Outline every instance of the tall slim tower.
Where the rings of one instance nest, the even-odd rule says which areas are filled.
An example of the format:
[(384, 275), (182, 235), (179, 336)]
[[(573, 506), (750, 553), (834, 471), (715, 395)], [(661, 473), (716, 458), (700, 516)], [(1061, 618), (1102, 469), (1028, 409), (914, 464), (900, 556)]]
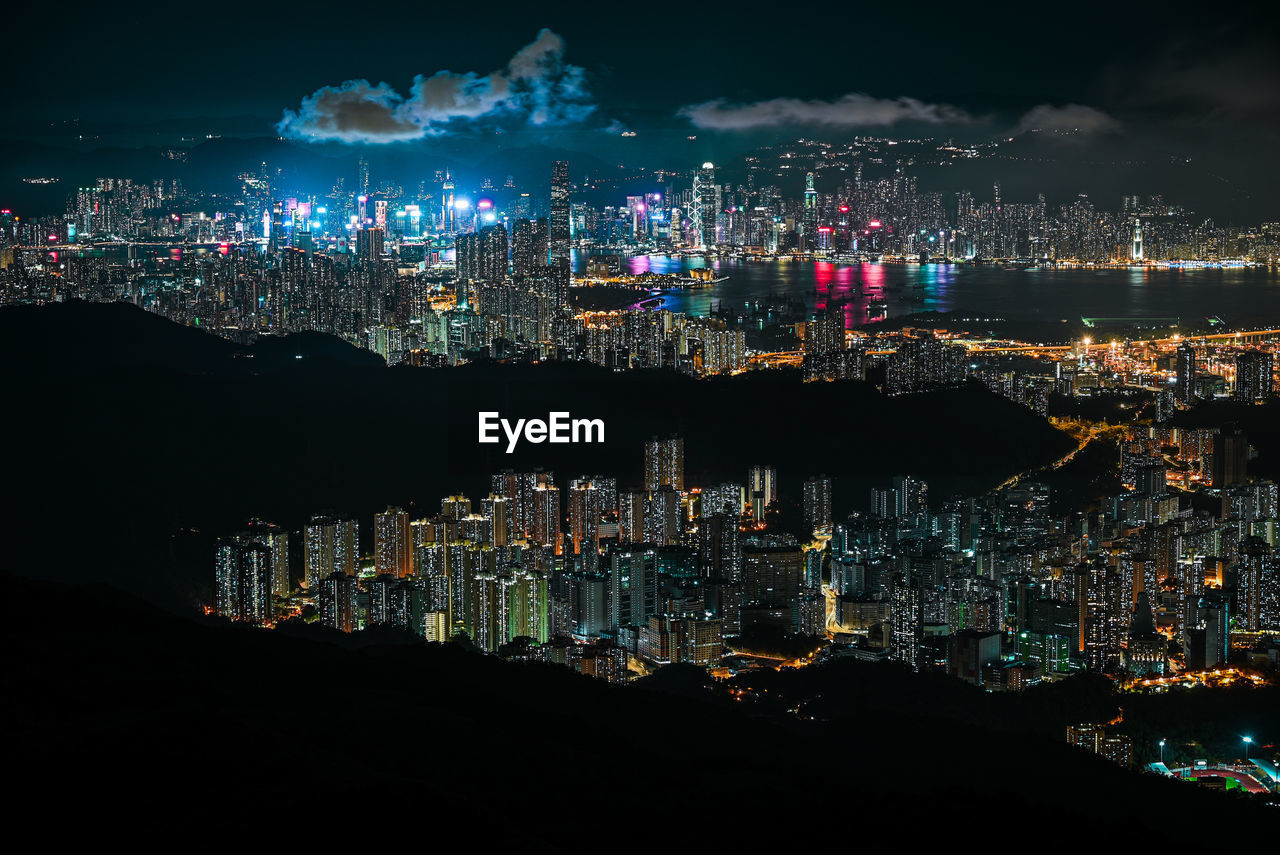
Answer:
[(1196, 395), (1195, 385), (1197, 374), (1196, 352), (1194, 347), (1188, 342), (1184, 341), (1176, 351), (1176, 376), (1175, 395), (1178, 402), (1184, 405), (1191, 405), (1195, 403)]
[(1131, 260), (1138, 261), (1142, 261), (1144, 256), (1143, 243), (1142, 228), (1140, 219), (1135, 218), (1133, 224), (1133, 235), (1131, 251)]
[(370, 187), (370, 176), (369, 165), (363, 156), (358, 160), (357, 171), (357, 194), (368, 195)]
[(693, 189), (693, 203), (690, 210), (691, 232), (691, 243), (698, 247), (716, 246), (716, 218), (719, 211), (719, 189), (715, 183), (715, 168), (713, 162), (705, 162), (695, 175)]
[(568, 269), (570, 262), (570, 191), (568, 165), (568, 161), (555, 161), (552, 167), (549, 220), (549, 265)]
[(815, 177), (813, 171), (806, 174), (806, 188), (804, 194), (803, 230), (805, 249), (811, 249), (816, 238), (817, 228), (817, 195), (814, 183)]
[(448, 170), (446, 169), (442, 183), (441, 201), (442, 207), (442, 229), (447, 234), (453, 234), (457, 231), (455, 212), (454, 183)]

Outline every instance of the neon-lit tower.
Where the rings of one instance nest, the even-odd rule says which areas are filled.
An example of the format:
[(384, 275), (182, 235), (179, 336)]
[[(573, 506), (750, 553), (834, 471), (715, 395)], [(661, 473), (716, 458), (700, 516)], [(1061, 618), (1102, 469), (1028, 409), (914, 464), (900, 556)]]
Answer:
[(444, 234), (456, 234), (455, 202), (454, 195), (454, 183), (451, 178), (450, 173), (446, 170), (442, 185), (441, 199), (442, 203), (442, 216), (441, 221)]
[(816, 246), (817, 234), (817, 193), (814, 186), (815, 174), (809, 171), (806, 175), (806, 186), (803, 203), (803, 230), (805, 249), (811, 249)]
[(361, 157), (358, 162), (357, 169), (357, 190), (359, 194), (368, 195), (370, 186), (370, 176), (369, 165), (365, 159)]

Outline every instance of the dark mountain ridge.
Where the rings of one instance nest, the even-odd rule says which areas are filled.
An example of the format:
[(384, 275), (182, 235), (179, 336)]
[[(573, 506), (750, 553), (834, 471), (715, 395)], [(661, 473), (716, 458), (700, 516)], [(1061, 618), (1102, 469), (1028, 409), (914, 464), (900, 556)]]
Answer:
[[(476, 500), (489, 493), (489, 475), (504, 468), (544, 467), (555, 471), (562, 485), (581, 474), (616, 476), (623, 487), (640, 485), (643, 440), (673, 431), (685, 436), (687, 483), (744, 482), (751, 464), (776, 466), (783, 504), (798, 505), (804, 479), (823, 472), (834, 478), (836, 515), (867, 508), (867, 489), (902, 473), (926, 479), (936, 497), (987, 489), (1011, 475), (1052, 461), (1073, 448), (1073, 441), (1034, 414), (977, 385), (889, 398), (865, 382), (803, 383), (796, 372), (766, 371), (700, 381), (667, 371), (613, 372), (581, 362), (516, 365), (481, 363), (447, 369), (384, 368), (379, 357), (324, 335), (288, 336), (245, 348), (125, 305), (73, 304), (0, 309), (0, 368), (12, 407), (4, 426), (10, 453), (0, 471), (20, 502), (8, 522), (19, 537), (17, 558), (24, 573), (114, 584), (170, 601), (187, 602), (209, 584), (212, 536), (228, 533), (256, 514), (298, 530), (310, 513), (329, 508), (366, 517), (392, 503), (424, 516), (438, 511), (440, 498), (462, 491)], [(480, 411), (497, 411), (505, 418), (546, 418), (552, 410), (605, 421), (604, 443), (553, 444), (479, 444), (477, 425)]]
[[(700, 697), (605, 684), (556, 666), (504, 662), (447, 645), (387, 645), (350, 649), (273, 632), (195, 622), (163, 613), (109, 588), (55, 585), (3, 577), (9, 667), (5, 669), (6, 767), (23, 785), (10, 800), (13, 813), (67, 844), (123, 836), (144, 846), (201, 830), (231, 841), (275, 828), (293, 843), (368, 841), (371, 823), (402, 821), (428, 835), (464, 835), (478, 851), (651, 851), (673, 840), (724, 851), (837, 847), (849, 843), (898, 844), (920, 832), (917, 818), (927, 816), (930, 828), (964, 829), (988, 821), (1014, 839), (1046, 834), (1078, 844), (1140, 840), (1147, 845), (1221, 842), (1224, 828), (1242, 841), (1266, 826), (1260, 803), (1120, 769), (1047, 736), (958, 721), (943, 710), (882, 689), (921, 678), (880, 674), (890, 666), (855, 663), (796, 676), (844, 687), (843, 712), (827, 721), (803, 721), (786, 714), (749, 714), (722, 694)], [(987, 705), (1022, 708), (1032, 717), (1043, 707), (1033, 692)]]

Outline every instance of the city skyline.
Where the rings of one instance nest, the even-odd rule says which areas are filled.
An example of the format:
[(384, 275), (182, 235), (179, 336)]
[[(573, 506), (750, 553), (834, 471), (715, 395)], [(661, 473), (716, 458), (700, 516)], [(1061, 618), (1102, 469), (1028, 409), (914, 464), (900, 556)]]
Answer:
[[(824, 10), (821, 22), (776, 15), (767, 36), (753, 18), (702, 10), (704, 75), (687, 72), (685, 40), (677, 31), (645, 31), (617, 12), (546, 13), (514, 6), (491, 12), (404, 10), (404, 31), (389, 34), (377, 15), (358, 22), (346, 40), (335, 39), (321, 7), (288, 23), (301, 45), (280, 44), (251, 30), (232, 47), (166, 35), (158, 21), (133, 25), (147, 39), (151, 72), (130, 76), (102, 70), (106, 97), (85, 97), (73, 64), (44, 63), (44, 87), (19, 87), (14, 106), (0, 121), (15, 191), (24, 176), (83, 181), (80, 159), (103, 160), (99, 174), (122, 174), (121, 166), (168, 149), (285, 137), (274, 156), (302, 165), (355, 147), (389, 160), (424, 158), (470, 172), (498, 152), (551, 147), (551, 159), (593, 159), (651, 169), (682, 169), (685, 162), (728, 162), (761, 145), (805, 135), (845, 142), (858, 135), (985, 144), (1005, 140), (1034, 141), (1018, 159), (1045, 164), (1077, 185), (1097, 179), (1097, 164), (1113, 164), (1120, 193), (1151, 193), (1161, 173), (1180, 163), (1181, 180), (1203, 184), (1191, 206), (1205, 210), (1213, 192), (1230, 198), (1214, 215), (1258, 218), (1258, 204), (1280, 191), (1270, 155), (1276, 144), (1277, 32), (1242, 9), (1200, 26), (1199, 8), (1185, 3), (1149, 15), (1135, 8), (1032, 17), (992, 9), (974, 17), (923, 7), (911, 16), (890, 9)], [(71, 50), (93, 51), (98, 11), (70, 15), (64, 38)], [(16, 44), (16, 62), (39, 61), (40, 41)], [(219, 88), (201, 85), (205, 68), (218, 70)], [(776, 54), (781, 44), (803, 45), (793, 59)], [(814, 39), (819, 28), (839, 34), (830, 46)], [(969, 183), (986, 184), (1003, 176), (988, 173)], [(266, 27), (275, 14), (264, 10), (258, 20)]]
[(15, 500), (4, 518), (7, 761), (18, 822), (65, 846), (168, 845), (200, 834), (234, 850), (263, 844), (384, 847), (388, 820), (428, 847), (547, 852), (784, 851), (971, 845), (1247, 849), (1269, 841), (1280, 785), (1280, 29), (1248, 7), (983, 6), (689, 7), (339, 5), (321, 0), (289, 7), (25, 5), (6, 14), (7, 108), (0, 111), (0, 367), (6, 403), (0, 481)]

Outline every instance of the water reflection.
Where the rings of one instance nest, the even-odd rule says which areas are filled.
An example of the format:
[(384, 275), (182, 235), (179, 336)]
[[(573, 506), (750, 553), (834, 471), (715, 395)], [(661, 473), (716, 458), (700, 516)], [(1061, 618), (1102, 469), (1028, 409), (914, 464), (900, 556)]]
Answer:
[[(923, 311), (959, 311), (967, 316), (1030, 320), (1076, 320), (1083, 317), (1179, 317), (1185, 324), (1214, 315), (1230, 323), (1280, 322), (1280, 272), (1256, 268), (1155, 269), (1145, 268), (1089, 269), (1008, 269), (996, 266), (872, 264), (789, 260), (752, 261), (643, 254), (625, 259), (624, 268), (632, 273), (677, 273), (709, 267), (728, 280), (703, 289), (666, 292), (645, 305), (706, 316), (718, 302), (730, 307), (769, 298), (801, 300), (809, 311), (840, 310), (851, 328), (883, 316), (892, 318)], [(574, 267), (581, 273), (585, 268), (586, 256), (577, 252)]]

